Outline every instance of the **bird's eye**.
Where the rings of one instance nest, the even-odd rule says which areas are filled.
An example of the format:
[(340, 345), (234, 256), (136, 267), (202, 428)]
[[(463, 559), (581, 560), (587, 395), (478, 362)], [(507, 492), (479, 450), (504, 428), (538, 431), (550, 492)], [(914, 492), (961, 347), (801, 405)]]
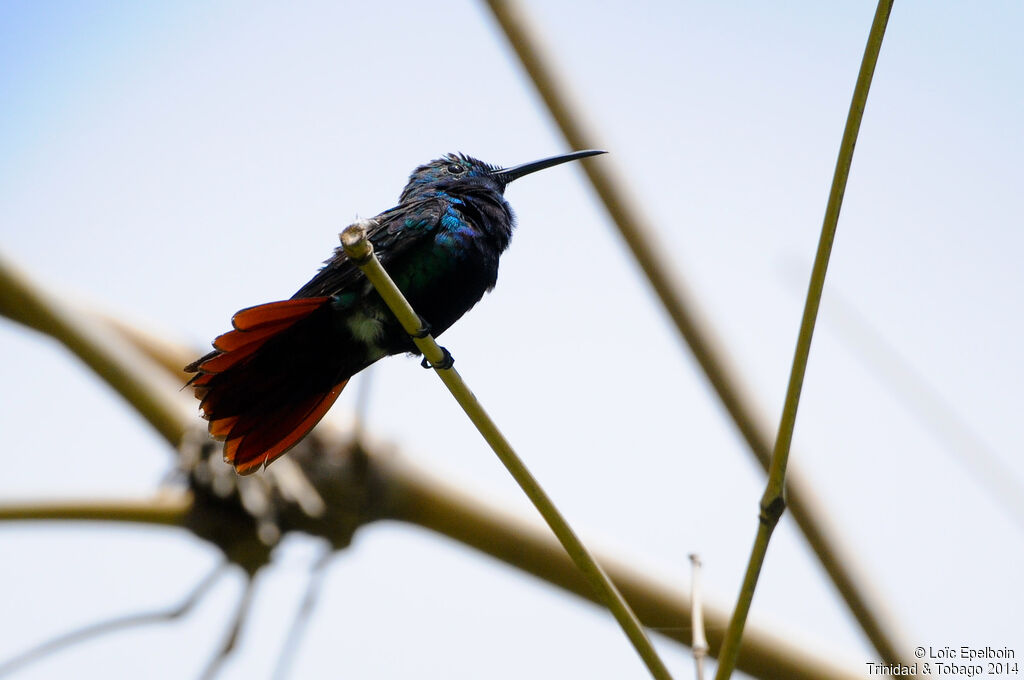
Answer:
[(454, 163), (447, 166), (447, 171), (451, 174), (457, 175), (465, 172), (465, 167), (459, 164)]

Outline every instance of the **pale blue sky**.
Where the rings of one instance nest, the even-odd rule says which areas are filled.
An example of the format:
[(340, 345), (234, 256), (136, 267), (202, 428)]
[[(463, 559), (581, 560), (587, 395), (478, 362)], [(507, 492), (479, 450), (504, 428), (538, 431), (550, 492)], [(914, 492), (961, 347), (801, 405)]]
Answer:
[[(0, 12), (0, 248), (42, 280), (203, 349), (240, 307), (288, 296), (310, 277), (350, 220), (390, 208), (414, 166), (449, 151), (463, 151), (504, 166), (564, 151), (563, 142), (483, 6), (475, 3), (178, 3), (7, 3)], [(872, 15), (871, 3), (592, 3), (528, 4), (612, 154), (773, 422), (780, 408), (793, 348), (806, 282), (852, 88)], [(444, 337), (464, 375), (569, 517), (584, 533), (686, 583), (688, 552), (703, 554), (710, 597), (732, 604), (753, 535), (762, 479), (576, 168), (563, 167), (525, 179), (507, 191), (520, 223), (494, 293)], [(898, 2), (892, 16), (859, 140), (828, 281), (895, 345), (1022, 480), (1022, 428), (1020, 160), (1024, 155), (1023, 7), (1017, 3)], [(824, 322), (815, 338), (792, 461), (810, 477), (914, 645), (1007, 644), (1022, 654), (1021, 533), (948, 450)], [(642, 669), (611, 617), (476, 554), (414, 529), (385, 524), (364, 529), (336, 560), (292, 677), (478, 677), (483, 666), (491, 677), (642, 677)], [(172, 461), (160, 439), (62, 350), (10, 324), (2, 324), (1, 497), (141, 495), (154, 489)], [(0, 579), (9, 586), (0, 623), (0, 660), (77, 624), (173, 602), (214, 562), (215, 551), (176, 531), (53, 525), (0, 526)], [(418, 461), (529, 513), (517, 490), (432, 375), (400, 357), (379, 365), (369, 423)], [(24, 671), (18, 678), (194, 676), (218, 640), (241, 582), (227, 578), (189, 619), (84, 644)], [(787, 517), (771, 547), (753, 613), (860, 664), (874, 657)], [(261, 579), (253, 616), (222, 678), (266, 678), (317, 546), (290, 539)], [(687, 653), (664, 643), (669, 663), (680, 678), (691, 672)], [(355, 383), (334, 408), (352, 408)]]

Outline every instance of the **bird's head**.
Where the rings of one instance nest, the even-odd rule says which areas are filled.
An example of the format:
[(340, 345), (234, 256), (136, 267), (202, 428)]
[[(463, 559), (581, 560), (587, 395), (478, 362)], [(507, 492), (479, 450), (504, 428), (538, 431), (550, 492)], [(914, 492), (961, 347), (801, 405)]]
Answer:
[(462, 154), (450, 154), (420, 166), (412, 174), (400, 197), (402, 202), (446, 194), (459, 195), (493, 192), (500, 196), (508, 183), (528, 174), (563, 163), (604, 153), (597, 150), (586, 150), (552, 157), (507, 168), (502, 168)]

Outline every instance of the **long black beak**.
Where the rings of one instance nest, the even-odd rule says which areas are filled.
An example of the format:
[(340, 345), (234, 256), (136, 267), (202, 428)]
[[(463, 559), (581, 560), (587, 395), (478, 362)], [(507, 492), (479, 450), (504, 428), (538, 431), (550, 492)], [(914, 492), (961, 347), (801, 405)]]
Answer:
[(564, 163), (606, 153), (602, 150), (584, 150), (555, 156), (518, 165), (513, 167), (496, 170), (491, 175), (507, 185), (511, 182), (526, 175)]

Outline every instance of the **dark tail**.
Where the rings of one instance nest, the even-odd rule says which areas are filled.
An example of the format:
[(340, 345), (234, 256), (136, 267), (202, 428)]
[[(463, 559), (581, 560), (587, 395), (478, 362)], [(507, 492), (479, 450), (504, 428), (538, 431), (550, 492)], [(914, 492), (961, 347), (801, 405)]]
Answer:
[(314, 297), (275, 302), (241, 310), (232, 317), (233, 330), (216, 338), (213, 351), (186, 367), (186, 371), (196, 373), (187, 384), (194, 388), (204, 417), (209, 421), (209, 433), (216, 439), (225, 441), (224, 458), (242, 475), (254, 472), (282, 455), (301, 440), (319, 421), (333, 404), (353, 373), (346, 371), (342, 339), (334, 329), (329, 297)]

